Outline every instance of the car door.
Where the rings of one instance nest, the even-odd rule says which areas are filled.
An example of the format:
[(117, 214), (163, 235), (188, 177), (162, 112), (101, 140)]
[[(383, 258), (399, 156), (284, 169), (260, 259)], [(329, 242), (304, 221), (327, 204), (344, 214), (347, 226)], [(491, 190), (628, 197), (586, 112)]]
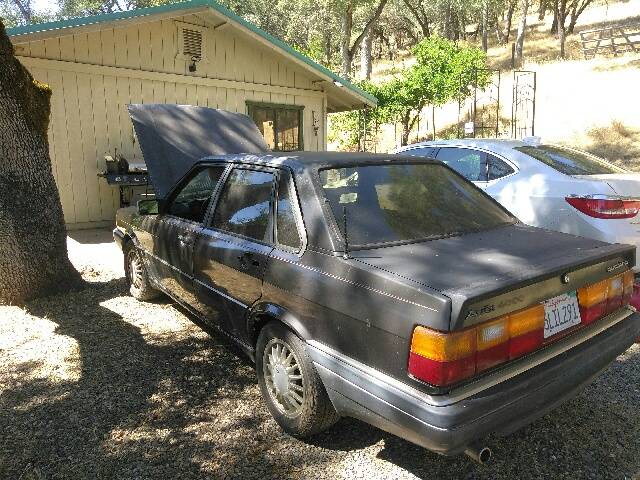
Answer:
[(205, 321), (219, 327), (240, 340), (246, 339), (245, 316), (247, 309), (262, 295), (262, 279), (269, 255), (272, 250), (273, 200), (275, 180), (275, 170), (250, 166), (236, 166), (230, 171), (216, 203), (215, 210), (209, 225), (203, 229), (196, 241), (194, 257), (194, 286), (197, 298), (197, 306)]
[(224, 171), (224, 166), (207, 166), (193, 172), (176, 190), (170, 197), (164, 212), (157, 220), (154, 233), (154, 248), (152, 259), (154, 274), (162, 289), (182, 302), (190, 305), (194, 302), (193, 291), (193, 250), (196, 237), (203, 227), (203, 222), (211, 201), (212, 196)]
[(486, 188), (488, 179), (488, 168), (486, 160), (486, 155), (483, 151), (468, 148), (456, 147), (447, 147), (440, 148), (436, 155), (436, 159), (441, 161), (481, 188)]

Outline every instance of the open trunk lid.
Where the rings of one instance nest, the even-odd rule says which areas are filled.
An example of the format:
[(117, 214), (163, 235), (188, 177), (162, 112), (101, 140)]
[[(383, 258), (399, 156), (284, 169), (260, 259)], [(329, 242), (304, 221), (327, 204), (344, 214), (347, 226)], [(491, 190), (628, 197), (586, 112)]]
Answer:
[(450, 329), (455, 330), (470, 326), (525, 307), (624, 271), (635, 264), (635, 247), (618, 244), (609, 244), (595, 240), (518, 224), (476, 233), (424, 242), (353, 252), (353, 258), (408, 280), (437, 290), (451, 299), (452, 307)]
[(164, 199), (175, 185), (190, 169), (193, 165), (206, 156), (245, 153), (267, 153), (269, 149), (253, 120), (246, 115), (215, 109), (185, 105), (159, 104), (130, 104), (128, 109), (157, 199)]

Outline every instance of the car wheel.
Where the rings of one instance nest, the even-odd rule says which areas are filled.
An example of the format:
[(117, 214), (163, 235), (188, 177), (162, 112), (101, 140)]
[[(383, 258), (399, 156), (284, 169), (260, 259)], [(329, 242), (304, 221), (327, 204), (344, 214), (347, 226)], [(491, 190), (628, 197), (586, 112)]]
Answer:
[(339, 417), (332, 404), (307, 352), (304, 342), (291, 331), (278, 322), (270, 322), (261, 330), (257, 343), (256, 358), (257, 376), (262, 395), (272, 415), (281, 428), (292, 436), (303, 437), (318, 433), (333, 425)]
[(125, 259), (125, 273), (131, 295), (138, 300), (144, 301), (153, 299), (159, 296), (161, 292), (152, 287), (140, 251), (133, 245), (126, 250)]

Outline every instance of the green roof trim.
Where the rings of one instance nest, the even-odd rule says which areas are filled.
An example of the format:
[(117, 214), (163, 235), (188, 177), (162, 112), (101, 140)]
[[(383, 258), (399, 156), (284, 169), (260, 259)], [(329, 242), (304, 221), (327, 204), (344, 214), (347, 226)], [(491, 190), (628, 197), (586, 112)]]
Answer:
[(365, 98), (376, 105), (378, 100), (372, 95), (296, 50), (291, 46), (244, 19), (214, 0), (188, 0), (186, 1), (136, 9), (120, 12), (101, 14), (51, 22), (21, 26), (7, 29), (7, 34), (11, 37), (49, 31), (90, 25), (135, 18), (164, 13), (201, 7), (208, 7), (237, 23), (263, 38), (276, 47), (303, 62), (314, 69), (355, 93)]

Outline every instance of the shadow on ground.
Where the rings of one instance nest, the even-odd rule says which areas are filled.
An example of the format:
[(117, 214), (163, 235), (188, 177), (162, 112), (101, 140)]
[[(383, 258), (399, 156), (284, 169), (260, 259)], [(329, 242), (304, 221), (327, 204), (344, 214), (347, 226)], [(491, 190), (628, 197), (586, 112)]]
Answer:
[[(0, 478), (356, 478), (411, 478), (539, 478), (629, 477), (640, 473), (640, 432), (636, 413), (640, 410), (640, 354), (628, 354), (576, 399), (511, 437), (490, 441), (497, 460), (489, 467), (478, 466), (464, 457), (442, 458), (358, 421), (345, 419), (324, 433), (303, 442), (284, 435), (269, 416), (260, 399), (252, 365), (222, 338), (203, 334), (196, 326), (162, 331), (138, 327), (136, 308), (142, 312), (174, 310), (168, 303), (144, 304), (125, 298), (126, 319), (109, 303), (127, 295), (123, 278), (95, 284), (80, 292), (70, 293), (55, 303), (45, 299), (28, 305), (29, 314), (56, 323), (55, 334), (71, 338), (78, 344), (78, 379), (56, 382), (29, 374), (40, 366), (36, 359), (15, 365), (11, 382), (0, 381)], [(623, 383), (629, 390), (620, 393)]]

